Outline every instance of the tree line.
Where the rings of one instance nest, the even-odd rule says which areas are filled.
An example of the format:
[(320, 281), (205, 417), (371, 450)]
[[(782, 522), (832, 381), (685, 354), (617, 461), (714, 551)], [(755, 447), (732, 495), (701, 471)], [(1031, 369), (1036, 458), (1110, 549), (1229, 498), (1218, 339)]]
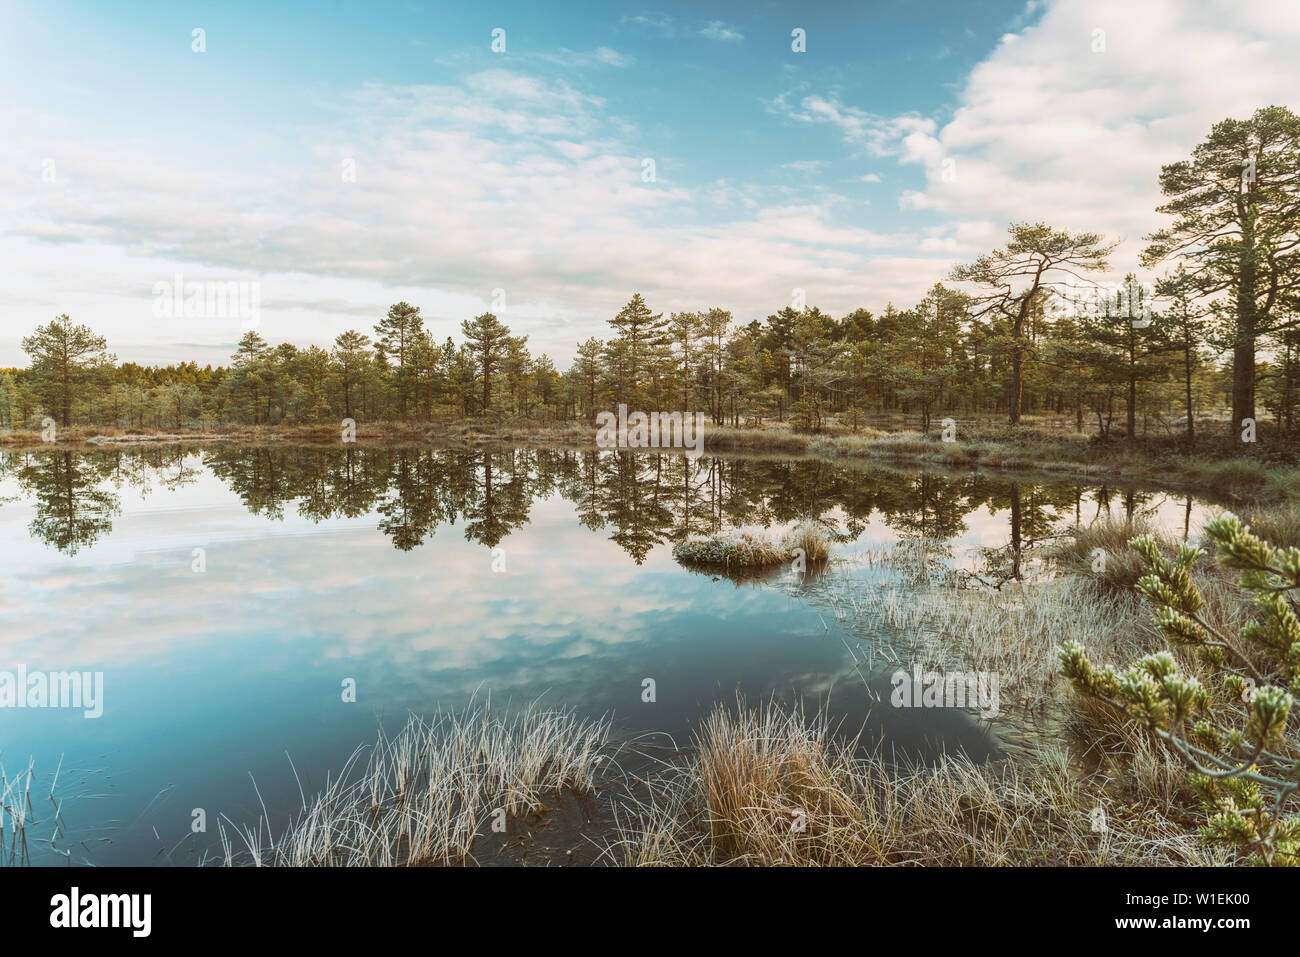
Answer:
[(796, 297), (764, 319), (738, 324), (725, 308), (657, 314), (638, 292), (609, 321), (609, 335), (577, 343), (575, 359), (564, 373), (490, 312), (460, 323), (461, 340), (437, 339), (413, 304), (396, 303), (369, 333), (348, 329), (328, 348), (269, 343), (253, 330), (243, 336), (227, 366), (118, 364), (102, 336), (62, 315), (22, 340), (31, 366), (0, 372), (0, 427), (19, 427), (51, 417), (60, 425), (173, 428), (226, 424), (254, 425), (514, 416), (553, 422), (588, 421), (621, 402), (637, 410), (706, 412), (715, 425), (755, 425), (775, 419), (814, 432), (832, 422), (856, 430), (878, 413), (913, 415), (927, 431), (936, 415), (1002, 415), (1014, 426), (1033, 414), (1072, 418), (1077, 429), (1135, 437), (1151, 423), (1195, 437), (1197, 417), (1226, 409), (1230, 434), (1264, 411), (1286, 432), (1296, 431), (1300, 360), (1300, 116), (1272, 105), (1243, 120), (1220, 121), (1188, 159), (1163, 166), (1158, 177), (1170, 223), (1147, 237), (1140, 262), (1159, 276), (1148, 284), (1131, 275), (1115, 288), (1096, 283), (1118, 243), (1093, 232), (1068, 232), (1043, 223), (1012, 223), (1004, 245), (957, 267), (911, 308), (857, 309), (837, 318)]

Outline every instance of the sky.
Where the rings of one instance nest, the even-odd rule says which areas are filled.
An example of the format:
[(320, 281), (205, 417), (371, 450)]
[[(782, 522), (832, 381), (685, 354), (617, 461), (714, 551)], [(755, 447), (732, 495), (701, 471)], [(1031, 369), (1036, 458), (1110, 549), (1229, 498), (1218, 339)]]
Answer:
[[(802, 300), (833, 314), (914, 303), (955, 265), (1001, 244), (1008, 222), (1033, 219), (1122, 239), (1110, 280), (1136, 269), (1143, 236), (1160, 225), (1159, 166), (1187, 157), (1216, 121), (1276, 103), (1300, 110), (1300, 4), (1293, 0), (994, 0), (826, 3), (292, 3), (0, 2), (0, 366), (27, 364), (20, 337), (63, 312), (107, 337), (119, 360), (225, 362), (248, 327), (270, 341), (328, 346), (343, 329), (369, 331), (395, 301), (416, 303), (435, 338), (459, 337), (460, 321), (489, 310), (566, 368), (579, 341), (608, 335), (608, 321), (636, 291), (658, 312), (726, 307), (741, 324)], [(246, 307), (167, 316), (159, 304), (187, 284), (245, 283)]]

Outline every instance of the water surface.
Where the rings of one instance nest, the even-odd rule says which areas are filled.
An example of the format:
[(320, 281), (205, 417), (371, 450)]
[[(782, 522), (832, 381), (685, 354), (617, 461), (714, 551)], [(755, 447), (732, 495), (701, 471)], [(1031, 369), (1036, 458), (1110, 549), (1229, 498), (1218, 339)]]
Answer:
[[(872, 702), (888, 692), (889, 657), (864, 668), (863, 642), (888, 648), (900, 635), (849, 633), (801, 592), (813, 584), (786, 567), (764, 581), (740, 582), (678, 566), (670, 547), (686, 535), (736, 527), (779, 530), (814, 519), (836, 538), (836, 555), (849, 558), (899, 541), (918, 540), (942, 567), (976, 571), (984, 582), (1026, 575), (1043, 545), (1071, 524), (1109, 513), (1145, 517), (1178, 533), (1194, 530), (1207, 506), (1163, 492), (835, 464), (809, 459), (730, 458), (546, 449), (167, 448), (37, 449), (0, 453), (0, 670), (103, 671), (103, 717), (62, 709), (0, 709), (0, 762), (10, 779), (34, 760), (32, 795), (43, 822), (52, 810), (47, 797), (56, 767), (66, 835), (30, 849), (34, 863), (115, 864), (190, 864), (215, 848), (216, 816), (252, 823), (263, 807), (280, 822), (310, 794), (382, 725), (396, 731), (410, 711), (459, 710), (475, 699), (506, 709), (538, 700), (594, 716), (611, 714), (621, 734), (656, 732), (683, 744), (714, 704), (771, 699), (827, 706), (846, 728), (911, 757), (960, 748), (980, 761), (1000, 754), (997, 731), (966, 711), (890, 709)], [(208, 813), (208, 834), (190, 832), (195, 807)], [(641, 700), (645, 678), (655, 681), (657, 701)], [(356, 682), (356, 702), (343, 701), (347, 681)], [(850, 565), (824, 574), (860, 574)]]

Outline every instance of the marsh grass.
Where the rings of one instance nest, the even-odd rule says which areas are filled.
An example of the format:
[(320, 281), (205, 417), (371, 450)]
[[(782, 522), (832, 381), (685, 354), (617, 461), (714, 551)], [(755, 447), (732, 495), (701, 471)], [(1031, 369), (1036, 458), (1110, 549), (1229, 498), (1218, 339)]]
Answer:
[(1062, 748), (1048, 749), (1032, 766), (978, 765), (965, 756), (947, 754), (931, 765), (896, 765), (880, 753), (858, 754), (858, 739), (836, 734), (823, 714), (812, 718), (771, 704), (754, 710), (741, 704), (735, 709), (717, 708), (699, 729), (695, 751), (683, 765), (665, 771), (638, 805), (626, 809), (606, 853), (611, 862), (628, 866), (681, 865), (939, 865), (1196, 864), (1213, 862), (1183, 827), (1157, 813), (1117, 815), (1104, 831), (1094, 831), (1091, 811), (1101, 799), (1102, 779), (1078, 775)]
[[(1030, 417), (1019, 427), (993, 423), (988, 417), (958, 417), (957, 441), (942, 441), (938, 424), (925, 434), (916, 428), (916, 418), (887, 413), (854, 430), (844, 423), (830, 422), (817, 434), (796, 431), (789, 423), (707, 427), (703, 434), (704, 450), (715, 453), (804, 455), (829, 459), (929, 463), (946, 467), (1051, 473), (1076, 477), (1131, 481), (1152, 480), (1169, 487), (1205, 490), (1239, 502), (1264, 503), (1300, 500), (1300, 452), (1292, 437), (1262, 423), (1260, 442), (1245, 453), (1240, 443), (1216, 432), (1203, 433), (1191, 444), (1178, 435), (1153, 433), (1141, 435), (1140, 441), (1104, 440), (1074, 431), (1073, 425), (1055, 417)], [(496, 414), (466, 418), (447, 415), (419, 421), (358, 421), (357, 442), (379, 446), (416, 447), (443, 444), (476, 446), (505, 443), (594, 448), (596, 431), (593, 423)], [(58, 431), (59, 446), (80, 445), (99, 437), (105, 444), (162, 442), (276, 444), (301, 446), (336, 445), (340, 427), (332, 422), (257, 426), (199, 422), (180, 428), (69, 428)], [(2, 429), (0, 446), (44, 445), (39, 429)]]
[[(864, 749), (860, 734), (834, 723), (825, 710), (811, 716), (770, 703), (753, 709), (718, 707), (702, 722), (692, 746), (674, 753), (634, 789), (611, 789), (613, 827), (599, 861), (617, 865), (1213, 865), (1231, 863), (1225, 852), (1204, 848), (1197, 839), (1197, 802), (1174, 758), (1101, 708), (1076, 712), (1068, 733), (1049, 737), (1013, 760), (978, 764), (963, 754), (943, 753), (929, 763), (898, 762), (894, 755)], [(333, 865), (474, 864), (474, 844), (495, 807), (514, 815), (539, 811), (545, 795), (564, 791), (592, 793), (611, 753), (608, 724), (532, 709), (517, 718), (497, 719), (484, 710), (410, 723), (392, 740), (381, 735), (362, 769), (360, 751), (274, 842), (264, 819), (253, 829), (220, 828), (225, 864)], [(880, 581), (830, 584), (847, 620), (885, 622), (919, 638), (914, 645), (949, 666), (1000, 671), (1004, 688), (1037, 705), (1063, 697), (1054, 651), (1067, 639), (1081, 640), (1103, 660), (1122, 661), (1159, 647), (1140, 610), (1070, 573), (997, 591), (954, 587), (951, 579), (913, 593), (879, 588)], [(1228, 583), (1199, 570), (1209, 613), (1225, 621), (1244, 614)], [(914, 566), (915, 556), (880, 554), (870, 564), (883, 574)], [(1095, 809), (1104, 811), (1105, 827), (1096, 830)]]
[(705, 427), (703, 434), (704, 449), (708, 451), (757, 450), (772, 452), (801, 453), (807, 451), (811, 436), (793, 431), (787, 426), (776, 425), (764, 427)]
[(1282, 505), (1268, 506), (1255, 505), (1235, 510), (1243, 521), (1250, 526), (1254, 534), (1279, 547), (1300, 547), (1300, 503), (1288, 502)]
[(1139, 602), (1099, 592), (1094, 583), (1072, 573), (1009, 581), (997, 589), (971, 585), (971, 579), (946, 563), (938, 543), (905, 541), (839, 561), (836, 568), (812, 587), (790, 585), (786, 591), (827, 610), (844, 632), (860, 640), (853, 650), (867, 668), (878, 661), (917, 663), (927, 670), (958, 671), (994, 671), (1000, 675), (1002, 697), (1028, 711), (1063, 702), (1056, 651), (1062, 641), (1075, 640), (1107, 660), (1153, 651), (1162, 646)]
[(1129, 519), (1106, 515), (1089, 524), (1073, 527), (1050, 553), (1050, 557), (1058, 562), (1066, 573), (1074, 575), (1082, 582), (1089, 583), (1101, 593), (1123, 603), (1140, 601), (1134, 586), (1144, 573), (1143, 562), (1128, 544), (1132, 539), (1141, 536), (1153, 537), (1166, 553), (1176, 550), (1178, 544), (1173, 537), (1158, 530), (1146, 519), (1139, 516)]
[[(11, 778), (0, 764), (0, 867), (31, 864), (31, 843), (47, 844), (54, 853), (64, 855), (71, 864), (71, 850), (59, 850), (56, 843), (65, 832), (61, 800), (55, 797), (62, 768), (62, 757), (54, 773), (49, 793), (44, 799), (39, 798), (33, 803), (32, 788), (35, 766), (34, 759), (30, 759), (25, 770)], [(29, 830), (41, 824), (36, 811), (37, 804), (43, 805), (46, 799), (52, 807), (46, 820), (52, 826), (49, 838), (29, 837)]]
[[(691, 747), (674, 752), (634, 786), (608, 788), (612, 823), (598, 862), (619, 865), (1217, 865), (1234, 863), (1228, 852), (1204, 847), (1196, 831), (1204, 816), (1177, 759), (1106, 707), (1085, 701), (1072, 708), (1055, 653), (1062, 643), (1077, 639), (1098, 662), (1123, 662), (1163, 648), (1145, 607), (1126, 598), (1117, 580), (1101, 588), (1072, 564), (1096, 547), (1116, 548), (1139, 530), (1100, 522), (1067, 543), (1065, 567), (1056, 575), (994, 588), (971, 588), (937, 553), (939, 543), (907, 541), (857, 558), (870, 575), (830, 574), (800, 594), (830, 610), (846, 629), (880, 645), (883, 633), (895, 636), (887, 655), (945, 670), (997, 671), (1004, 700), (1031, 716), (1030, 746), (1013, 749), (1016, 757), (981, 764), (960, 753), (942, 753), (925, 764), (864, 747), (860, 732), (837, 725), (824, 709), (811, 716), (776, 705), (716, 707), (701, 724)], [(619, 777), (607, 721), (585, 722), (568, 713), (530, 709), (516, 718), (497, 718), (485, 710), (409, 723), (394, 739), (381, 736), (364, 761), (360, 750), (274, 841), (265, 817), (253, 828), (220, 827), (224, 864), (337, 865), (475, 864), (474, 846), (496, 807), (513, 816), (542, 811), (548, 793), (594, 794), (606, 768)], [(1211, 619), (1235, 632), (1250, 613), (1226, 574), (1208, 559), (1193, 570)], [(818, 531), (798, 528), (782, 542), (788, 545)], [(1194, 675), (1200, 665), (1178, 652)], [(765, 539), (770, 554), (785, 551)]]
[(1280, 433), (1271, 437), (1270, 455), (1243, 453), (1241, 443), (1224, 442), (1220, 437), (1203, 437), (1191, 446), (1174, 437), (1144, 436), (1140, 442), (1102, 441), (1067, 429), (984, 425), (969, 426), (959, 421), (957, 441), (943, 442), (937, 428), (927, 433), (903, 430), (871, 435), (833, 434), (812, 437), (806, 446), (808, 454), (824, 458), (925, 462), (955, 468), (980, 468), (1011, 471), (1039, 471), (1084, 477), (1105, 476), (1110, 479), (1159, 481), (1163, 485), (1206, 490), (1238, 501), (1266, 503), (1300, 500), (1300, 480), (1294, 443)]
[(786, 552), (770, 539), (762, 535), (748, 532), (729, 531), (702, 538), (689, 538), (677, 544), (673, 549), (673, 556), (684, 564), (719, 567), (725, 569), (758, 569), (774, 567), (786, 562)]
[(704, 537), (692, 536), (675, 545), (671, 553), (681, 563), (688, 566), (742, 573), (774, 569), (790, 561), (800, 549), (807, 564), (822, 566), (830, 556), (831, 540), (824, 527), (815, 522), (803, 522), (776, 540), (770, 535), (748, 531), (730, 530)]
[(25, 771), (11, 779), (0, 765), (0, 864), (11, 866), (28, 863), (30, 859), (30, 850), (27, 837), (28, 824), (35, 824), (35, 813), (30, 794), (34, 763), (30, 761)]
[(382, 732), (362, 764), (362, 748), (354, 753), (341, 772), (310, 800), (304, 796), (302, 811), (277, 838), (266, 813), (252, 826), (219, 819), (222, 863), (267, 866), (397, 866), (473, 863), (473, 845), (498, 808), (510, 818), (542, 810), (544, 796), (593, 792), (599, 774), (614, 755), (608, 719), (584, 720), (568, 712), (531, 707), (511, 717), (493, 716), (490, 706), (455, 715), (440, 713), (427, 722), (415, 716), (391, 739)]
[(798, 550), (802, 551), (807, 562), (814, 563), (825, 563), (831, 555), (831, 540), (825, 528), (819, 523), (808, 521), (800, 524), (783, 538), (783, 547), (788, 555)]

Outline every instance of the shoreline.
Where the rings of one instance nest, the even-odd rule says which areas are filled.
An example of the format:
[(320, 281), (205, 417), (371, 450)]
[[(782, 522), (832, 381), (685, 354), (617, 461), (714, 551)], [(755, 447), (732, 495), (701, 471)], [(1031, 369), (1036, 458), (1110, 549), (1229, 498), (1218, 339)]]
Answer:
[[(1300, 499), (1300, 465), (1279, 456), (1270, 462), (1264, 455), (1222, 455), (1222, 447), (1209, 442), (1210, 455), (1175, 451), (1167, 442), (1149, 453), (1151, 443), (1094, 445), (1085, 435), (1027, 427), (1018, 436), (1003, 429), (977, 429), (975, 440), (946, 442), (909, 430), (802, 434), (781, 426), (755, 429), (725, 427), (705, 432), (703, 453), (713, 455), (805, 458), (841, 464), (917, 465), (959, 472), (1039, 475), (1059, 479), (1101, 480), (1132, 485), (1148, 483), (1167, 489), (1204, 494), (1253, 505), (1278, 504)], [(0, 451), (41, 447), (64, 449), (231, 445), (319, 448), (341, 445), (339, 429), (316, 425), (191, 431), (105, 432), (70, 427), (58, 441), (45, 442), (37, 430), (0, 432)], [(406, 448), (520, 446), (596, 449), (594, 426), (472, 423), (380, 423), (356, 428), (356, 445), (361, 447)]]

